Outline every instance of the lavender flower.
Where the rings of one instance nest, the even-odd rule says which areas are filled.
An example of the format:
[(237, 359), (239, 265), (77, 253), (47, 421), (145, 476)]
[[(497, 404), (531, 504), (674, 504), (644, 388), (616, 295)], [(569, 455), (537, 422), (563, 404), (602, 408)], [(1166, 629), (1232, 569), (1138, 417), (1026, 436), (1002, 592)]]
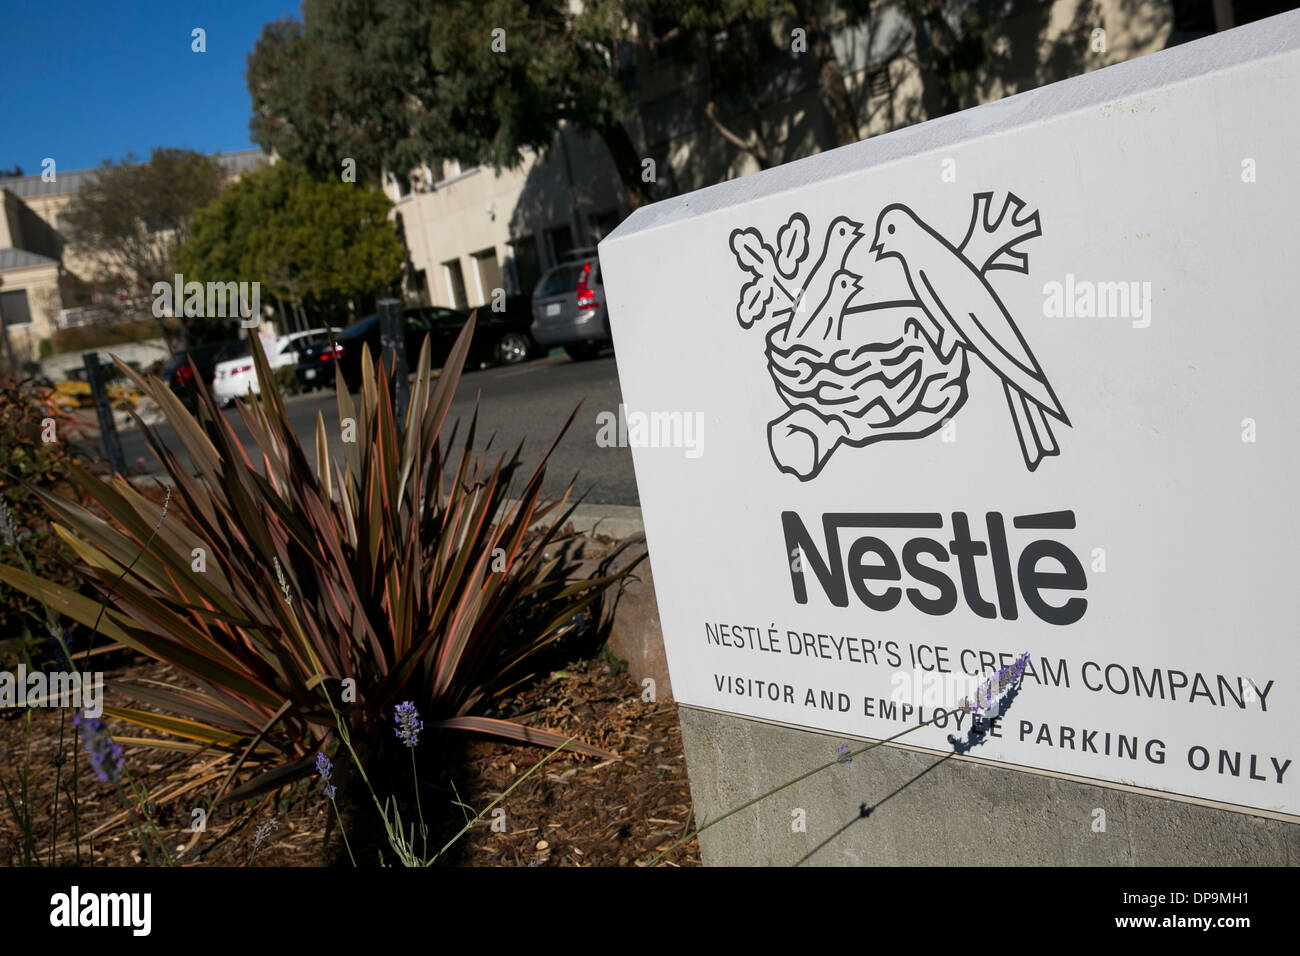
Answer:
[(254, 835), (251, 849), (249, 859), (252, 860), (260, 850), (272, 831), (278, 827), (278, 821), (271, 819), (259, 826)]
[(1000, 669), (995, 675), (979, 685), (975, 692), (973, 700), (969, 698), (962, 701), (957, 707), (958, 711), (977, 715), (992, 712), (1003, 691), (1014, 685), (1021, 679), (1030, 660), (1030, 652), (1025, 652), (1018, 657), (1012, 665)]
[(116, 784), (121, 778), (123, 770), (123, 748), (113, 740), (103, 720), (87, 716), (84, 712), (79, 711), (74, 717), (74, 725), (78, 727), (92, 767), (101, 782)]
[(316, 763), (316, 769), (325, 782), (324, 793), (328, 799), (333, 800), (336, 793), (336, 787), (331, 783), (332, 765), (328, 757), (323, 752), (317, 754)]
[(399, 704), (395, 709), (396, 734), (405, 746), (412, 748), (418, 744), (418, 736), (423, 726), (413, 701), (407, 701)]
[(50, 626), (48, 639), (57, 667), (69, 672), (75, 669), (72, 664), (65, 649), (71, 647), (72, 639), (72, 630), (67, 628), (61, 629)]

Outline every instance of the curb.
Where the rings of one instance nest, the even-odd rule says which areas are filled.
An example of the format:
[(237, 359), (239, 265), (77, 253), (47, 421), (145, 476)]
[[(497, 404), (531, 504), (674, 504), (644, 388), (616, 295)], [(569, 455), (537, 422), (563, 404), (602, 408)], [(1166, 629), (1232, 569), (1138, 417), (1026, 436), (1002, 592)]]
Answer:
[[(584, 503), (578, 506), (569, 519), (576, 532), (587, 534), (598, 533), (619, 540), (644, 533), (641, 507), (635, 506)], [(508, 504), (515, 505), (512, 499)]]

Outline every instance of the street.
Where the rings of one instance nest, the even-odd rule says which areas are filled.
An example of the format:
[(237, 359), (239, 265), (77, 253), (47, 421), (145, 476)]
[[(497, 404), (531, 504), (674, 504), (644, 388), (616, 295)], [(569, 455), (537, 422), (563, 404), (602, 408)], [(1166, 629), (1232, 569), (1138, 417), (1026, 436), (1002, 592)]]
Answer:
[[(543, 492), (558, 495), (576, 474), (575, 491), (591, 490), (585, 500), (589, 503), (639, 505), (630, 452), (626, 447), (598, 448), (596, 416), (601, 411), (616, 412), (621, 399), (614, 356), (609, 353), (592, 361), (575, 362), (566, 356), (541, 358), (517, 366), (497, 367), (464, 374), (443, 430), (444, 441), (459, 418), (462, 422), (455, 447), (460, 450), (477, 395), (479, 402), (479, 429), (476, 444), (480, 451), (491, 436), (493, 452), (509, 454), (522, 441), (522, 469), (515, 482), (518, 488), (580, 400), (583, 404), (579, 414), (550, 459)], [(287, 397), (285, 404), (294, 429), (311, 459), (314, 455), (315, 421), (319, 411), (331, 432), (331, 450), (339, 453), (336, 402), (333, 387), (303, 395)], [(134, 429), (119, 432), (129, 471), (158, 472), (160, 468), (141, 431)], [(166, 423), (156, 426), (168, 448), (186, 462), (189, 456)], [(251, 440), (236, 409), (223, 412), (251, 455)]]

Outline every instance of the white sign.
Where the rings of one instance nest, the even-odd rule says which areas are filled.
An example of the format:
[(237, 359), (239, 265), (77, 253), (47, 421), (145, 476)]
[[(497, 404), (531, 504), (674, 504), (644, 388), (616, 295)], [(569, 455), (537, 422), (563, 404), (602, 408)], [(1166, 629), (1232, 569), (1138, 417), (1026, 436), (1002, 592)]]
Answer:
[(599, 246), (627, 415), (699, 417), (694, 454), (669, 442), (631, 443), (675, 697), (684, 703), (878, 740), (946, 711), (1022, 652), (1032, 655), (1022, 685), (997, 719), (972, 736), (971, 715), (944, 718), (902, 740), (916, 746), (1289, 814), (1300, 814), (1300, 651), (1297, 597), (1300, 593), (1300, 305), (1300, 166), (1300, 14), (1290, 14), (640, 210)]

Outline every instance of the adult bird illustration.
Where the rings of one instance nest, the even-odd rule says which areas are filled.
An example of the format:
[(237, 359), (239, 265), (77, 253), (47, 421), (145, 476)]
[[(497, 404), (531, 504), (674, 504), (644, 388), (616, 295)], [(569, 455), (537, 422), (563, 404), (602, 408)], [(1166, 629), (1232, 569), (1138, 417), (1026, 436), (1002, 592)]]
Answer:
[(1044, 457), (1060, 454), (1048, 417), (1054, 418), (1068, 426), (1070, 421), (1041, 368), (1007, 310), (987, 280), (987, 271), (998, 269), (1027, 272), (1027, 255), (1013, 250), (1018, 243), (1041, 234), (1037, 213), (1024, 214), (1024, 202), (1010, 193), (996, 219), (991, 216), (991, 193), (976, 194), (971, 223), (961, 246), (954, 246), (903, 204), (892, 204), (880, 212), (871, 249), (879, 260), (892, 257), (900, 260), (914, 296), (935, 328), (933, 344), (940, 357), (947, 361), (958, 346), (980, 357), (1002, 381), (1025, 463), (1033, 472)]

